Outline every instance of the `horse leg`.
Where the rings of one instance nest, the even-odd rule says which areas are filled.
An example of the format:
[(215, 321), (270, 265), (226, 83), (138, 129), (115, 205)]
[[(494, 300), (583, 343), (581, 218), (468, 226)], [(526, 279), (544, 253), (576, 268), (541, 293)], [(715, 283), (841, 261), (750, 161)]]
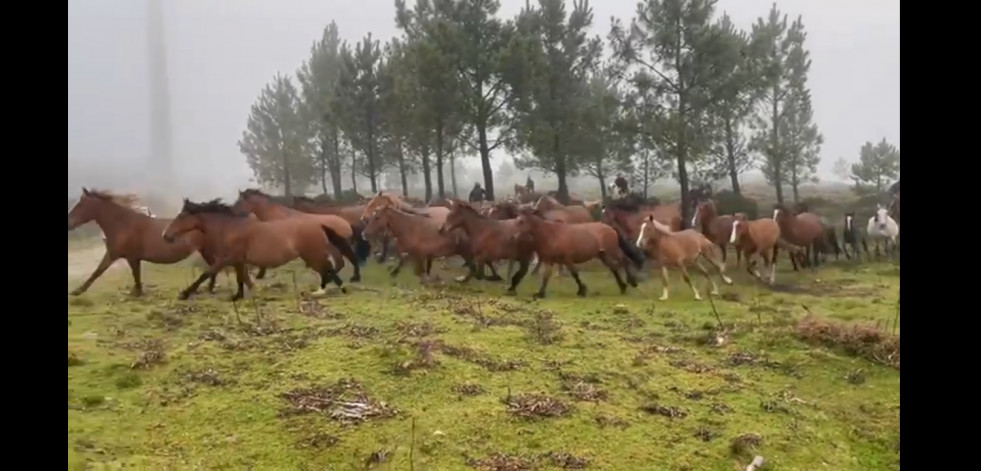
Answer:
[(766, 259), (765, 253), (763, 257), (764, 259), (765, 267), (767, 266), (770, 268), (769, 283), (771, 286), (775, 284), (776, 258), (774, 256), (769, 260)]
[[(683, 261), (678, 266), (681, 273), (683, 279), (689, 286), (693, 293), (695, 300), (702, 300), (702, 299), (691, 279), (686, 266)], [(715, 287), (716, 292), (718, 287)]]
[(246, 283), (252, 284), (249, 280), (249, 273), (245, 264), (236, 264), (234, 268), (236, 276), (237, 292), (230, 298), (233, 302), (244, 298), (244, 287)]
[(389, 273), (392, 278), (396, 277), (399, 274), (402, 267), (405, 262), (406, 257), (399, 256), (396, 266), (392, 269), (391, 269)]
[[(464, 264), (468, 269), (468, 273), (455, 279), (461, 283), (465, 283), (474, 278), (481, 280), (485, 279), (483, 272), (484, 262), (482, 258), (478, 257), (474, 257), (472, 261)], [(474, 267), (480, 267), (475, 270)]]
[(725, 263), (727, 262), (727, 248), (725, 243), (721, 243), (723, 244), (717, 244), (721, 251), (721, 254), (722, 262)]
[(661, 263), (662, 294), (659, 300), (662, 301), (666, 301), (669, 296), (669, 279), (667, 267), (665, 264)]
[(112, 264), (112, 263), (119, 258), (111, 256), (108, 251), (104, 255), (98, 266), (83, 284), (71, 292), (72, 296), (77, 296), (87, 291), (93, 282), (101, 276)]
[(531, 263), (535, 265), (531, 272), (532, 275), (535, 275), (539, 273), (542, 264), (541, 261), (538, 256), (537, 253), (534, 253), (532, 258)]
[[(732, 279), (725, 274), (726, 270), (726, 265), (724, 261), (720, 261), (701, 253), (700, 256), (708, 261), (711, 265), (717, 269), (719, 276), (725, 284), (732, 285), (733, 283)], [(707, 278), (710, 275), (706, 274)], [(718, 294), (717, 292), (712, 294)]]
[(127, 262), (130, 266), (134, 284), (129, 295), (136, 297), (142, 296), (143, 292), (142, 290), (141, 273), (141, 261), (138, 259), (127, 259)]
[(517, 271), (511, 279), (511, 285), (507, 291), (507, 294), (511, 295), (515, 295), (517, 286), (523, 279), (527, 274), (530, 262), (526, 259), (519, 260), (519, 267)]
[[(546, 290), (550, 279), (552, 275), (554, 270), (552, 264), (548, 263), (545, 268), (541, 275), (541, 283), (539, 291), (534, 295), (534, 298), (539, 299), (545, 298), (546, 294)], [(539, 261), (539, 265), (541, 265), (541, 261)]]
[(508, 268), (507, 273), (507, 279), (512, 279), (513, 273), (514, 263), (514, 259), (509, 259), (507, 263)]
[(695, 260), (696, 268), (698, 268), (709, 282), (711, 286), (710, 294), (717, 297), (720, 293), (718, 287), (718, 286), (715, 282), (711, 277), (708, 271), (705, 267), (700, 260)]
[(185, 300), (189, 298), (191, 294), (195, 293), (204, 281), (212, 276), (214, 276), (229, 264), (227, 260), (222, 259), (218, 259), (190, 285), (179, 293), (178, 300)]
[(497, 272), (493, 264), (488, 262), (484, 262), (483, 266), (490, 270), (491, 274), (490, 276), (485, 276), (485, 280), (495, 282), (503, 281), (503, 279)]
[[(352, 263), (354, 272), (352, 276), (349, 281), (353, 283), (362, 281), (361, 280), (360, 262), (355, 253), (351, 253), (344, 256)], [(352, 248), (356, 242), (352, 238)], [(338, 268), (335, 272), (339, 272), (340, 268)]]
[(258, 272), (255, 277), (257, 280), (261, 280), (265, 278), (266, 274), (266, 268), (264, 267), (260, 267)]
[(577, 292), (577, 296), (581, 297), (585, 297), (587, 294), (587, 288), (585, 284), (581, 281), (578, 270), (576, 269), (574, 265), (569, 264), (565, 265), (577, 284), (578, 287)]

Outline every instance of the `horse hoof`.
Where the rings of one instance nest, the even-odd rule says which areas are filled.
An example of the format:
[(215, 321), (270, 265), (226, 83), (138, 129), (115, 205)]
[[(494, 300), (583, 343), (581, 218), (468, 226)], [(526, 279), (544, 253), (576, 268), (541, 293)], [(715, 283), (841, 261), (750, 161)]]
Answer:
[(81, 295), (83, 292), (84, 291), (80, 289), (76, 289), (70, 292), (71, 296), (72, 296), (76, 297)]
[(503, 277), (502, 279), (499, 275), (492, 275), (484, 278), (485, 281), (498, 282), (503, 281)]
[(533, 294), (533, 299), (543, 299), (546, 297), (545, 293), (540, 292)]
[(467, 280), (468, 282), (468, 277), (464, 276), (458, 276), (460, 277), (455, 277), (454, 280), (459, 283), (465, 283)]
[(667, 301), (668, 299), (668, 297), (666, 296), (662, 296), (658, 298), (658, 301)]
[(577, 294), (578, 297), (586, 297), (587, 295), (588, 294), (584, 291), (578, 291)]
[(505, 295), (512, 296), (516, 296), (517, 294), (516, 289), (510, 288), (507, 291), (506, 289)]
[(324, 296), (326, 293), (324, 289), (320, 289), (313, 291), (311, 294), (311, 296), (316, 297)]
[(184, 292), (180, 292), (178, 296), (178, 300), (185, 300), (189, 299), (190, 295), (190, 293)]
[[(732, 279), (727, 277), (723, 277), (723, 281), (728, 285), (733, 285), (733, 281)], [(713, 293), (716, 294), (718, 293)]]
[(347, 288), (342, 286), (341, 288), (340, 286), (340, 292), (344, 294), (348, 294), (348, 292)]
[(702, 297), (698, 296), (694, 297), (694, 300), (697, 301), (702, 301), (703, 299)]
[(131, 297), (141, 297), (143, 294), (142, 290), (131, 290), (129, 294), (130, 294)]
[(359, 275), (355, 275), (350, 278), (349, 282), (354, 283), (362, 282), (361, 281), (361, 276)]

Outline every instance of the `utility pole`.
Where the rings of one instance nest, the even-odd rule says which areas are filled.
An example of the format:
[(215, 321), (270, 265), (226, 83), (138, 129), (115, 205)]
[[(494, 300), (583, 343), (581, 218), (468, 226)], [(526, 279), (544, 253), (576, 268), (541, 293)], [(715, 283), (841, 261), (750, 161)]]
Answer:
[(150, 149), (147, 175), (143, 178), (148, 182), (149, 189), (153, 191), (166, 191), (173, 182), (172, 141), (170, 98), (165, 43), (165, 35), (163, 17), (163, 0), (148, 0), (148, 44), (150, 120)]

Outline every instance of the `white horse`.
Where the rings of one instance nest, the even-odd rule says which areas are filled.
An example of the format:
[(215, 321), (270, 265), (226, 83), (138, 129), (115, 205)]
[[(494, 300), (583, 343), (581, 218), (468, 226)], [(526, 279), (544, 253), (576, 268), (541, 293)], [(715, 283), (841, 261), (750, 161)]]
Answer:
[(867, 233), (869, 237), (875, 245), (875, 250), (877, 257), (880, 253), (880, 245), (884, 245), (883, 253), (889, 253), (890, 242), (894, 251), (897, 246), (897, 239), (899, 235), (899, 225), (889, 214), (888, 209), (879, 204), (875, 214), (876, 215), (869, 219), (867, 227)]

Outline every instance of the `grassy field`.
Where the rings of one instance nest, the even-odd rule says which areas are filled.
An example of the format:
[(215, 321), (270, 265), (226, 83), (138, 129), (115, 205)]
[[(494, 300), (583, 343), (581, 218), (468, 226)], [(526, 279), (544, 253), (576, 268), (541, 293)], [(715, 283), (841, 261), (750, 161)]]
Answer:
[[(741, 270), (715, 303), (722, 327), (709, 301), (693, 302), (689, 289), (676, 277), (670, 302), (653, 302), (661, 283), (650, 280), (621, 297), (606, 272), (585, 273), (591, 296), (576, 299), (571, 277), (554, 280), (549, 300), (531, 301), (538, 279), (527, 279), (515, 298), (502, 297), (502, 284), (477, 282), (463, 287), (452, 281), (423, 288), (406, 272), (396, 284), (373, 262), (362, 285), (316, 300), (305, 298), (314, 281), (313, 273), (292, 267), (272, 271), (253, 302), (227, 303), (229, 280), (222, 275), (220, 293), (178, 302), (177, 291), (191, 279), (191, 266), (145, 267), (146, 297), (130, 299), (128, 269), (112, 270), (83, 297), (68, 299), (68, 468), (130, 465), (144, 468), (361, 469), (587, 469), (743, 470), (756, 454), (773, 470), (856, 470), (899, 469), (899, 423), (898, 266), (888, 263), (853, 265), (843, 262), (800, 274), (780, 271), (777, 291), (756, 284)], [(294, 269), (300, 294), (292, 287)]]

